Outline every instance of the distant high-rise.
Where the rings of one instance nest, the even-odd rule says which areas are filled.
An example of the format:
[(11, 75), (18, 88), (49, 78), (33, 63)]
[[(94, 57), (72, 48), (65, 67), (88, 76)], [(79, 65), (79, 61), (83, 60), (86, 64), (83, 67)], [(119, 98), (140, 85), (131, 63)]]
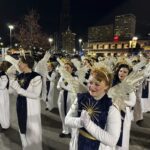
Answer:
[(112, 41), (113, 37), (113, 26), (112, 24), (110, 25), (97, 26), (89, 27), (88, 30), (88, 41), (91, 42), (95, 42), (102, 41), (100, 42), (107, 41)]
[(120, 40), (130, 39), (135, 35), (136, 19), (135, 15), (131, 14), (125, 14), (123, 15), (117, 16), (116, 15), (115, 20), (114, 35), (118, 35)]
[(70, 25), (70, 20), (71, 22), (70, 15), (70, 0), (62, 0), (62, 4), (61, 7), (62, 5), (61, 9), (60, 18), (59, 29), (59, 33), (58, 40), (59, 38), (58, 43), (58, 49), (62, 49), (63, 48), (62, 45), (62, 39), (63, 41), (62, 37), (62, 33), (65, 32)]
[(64, 32), (62, 32), (62, 46), (63, 50), (65, 50), (69, 53), (73, 53), (73, 49), (75, 49), (75, 38), (76, 34), (71, 32), (71, 31), (68, 26), (68, 29)]
[(59, 27), (60, 32), (63, 32), (67, 30), (68, 26), (70, 26), (70, 0), (62, 0), (62, 4), (60, 18), (60, 29)]

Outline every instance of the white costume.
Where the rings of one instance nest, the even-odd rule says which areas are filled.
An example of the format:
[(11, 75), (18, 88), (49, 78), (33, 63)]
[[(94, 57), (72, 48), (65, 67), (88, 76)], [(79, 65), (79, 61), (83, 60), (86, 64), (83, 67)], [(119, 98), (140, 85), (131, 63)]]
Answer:
[(9, 128), (10, 124), (10, 117), (9, 102), (9, 93), (7, 87), (8, 89), (7, 85), (9, 81), (8, 82), (8, 78), (5, 74), (1, 74), (1, 73), (0, 71), (1, 76), (0, 74), (0, 126), (1, 124), (2, 128), (6, 129)]
[(125, 116), (124, 119), (122, 118), (124, 120), (123, 127), (123, 135), (122, 140), (122, 144), (121, 148), (120, 146), (117, 146), (117, 150), (129, 150), (129, 144), (130, 134), (131, 122), (133, 119), (133, 113), (132, 106), (133, 108), (136, 102), (136, 97), (134, 92), (133, 92), (129, 94), (129, 101), (125, 101), (125, 102), (127, 105), (125, 112)]
[(142, 84), (140, 85), (139, 85), (138, 89), (136, 91), (136, 103), (134, 107), (134, 121), (136, 122), (142, 120), (143, 120), (142, 106), (141, 101), (142, 88)]
[[(106, 124), (105, 129), (103, 129), (95, 124), (91, 119), (86, 129), (91, 135), (99, 141), (100, 141), (100, 145), (98, 149), (99, 150), (115, 150), (116, 144), (118, 140), (120, 132), (121, 124), (121, 120), (120, 111), (113, 105), (109, 107), (108, 113), (107, 120)], [(73, 128), (72, 137), (70, 143), (70, 150), (78, 150), (78, 138), (79, 132), (78, 128), (82, 128), (82, 124), (80, 118), (76, 116), (78, 116), (78, 107), (77, 98), (74, 103), (68, 113), (65, 119), (65, 123), (68, 125)]]
[(35, 72), (38, 72), (42, 77), (42, 96), (41, 97), (44, 102), (46, 101), (47, 90), (46, 89), (46, 82), (47, 76), (46, 78), (48, 70), (47, 69), (47, 61), (48, 61), (50, 57), (50, 53), (48, 52), (46, 52), (43, 58), (36, 64), (35, 68)]
[(142, 94), (143, 96), (144, 97), (141, 96), (142, 111), (143, 113), (148, 112), (150, 111), (150, 79), (148, 78), (146, 78), (143, 84), (143, 90), (147, 90), (147, 95)]
[[(26, 132), (25, 134), (20, 132), (21, 141), (22, 141), (23, 150), (42, 150), (42, 136), (41, 119), (41, 112), (40, 97), (42, 85), (42, 81), (41, 76), (37, 75), (35, 77), (30, 80), (29, 85), (26, 89), (21, 88), (17, 81), (11, 81), (11, 87), (15, 89), (19, 95), (26, 97), (27, 109), (27, 117)], [(31, 72), (30, 74), (32, 74)]]
[(48, 101), (46, 103), (48, 109), (51, 110), (56, 107), (57, 107), (58, 94), (59, 94), (56, 85), (57, 87), (57, 83), (58, 73), (54, 71), (53, 70), (50, 76), (48, 73), (47, 78), (47, 80), (51, 82), (48, 82), (50, 89), (49, 87), (49, 91), (46, 92), (48, 93), (47, 96)]
[[(67, 125), (66, 127), (64, 120), (65, 122), (65, 117), (70, 108), (74, 101), (74, 96), (75, 92), (74, 94), (71, 90), (72, 89), (69, 83), (64, 83), (66, 82), (61, 76), (60, 78), (57, 85), (58, 90), (60, 90), (59, 96), (58, 99), (58, 107), (60, 116), (62, 123), (62, 129), (63, 129), (62, 133), (64, 134), (68, 134), (72, 131), (71, 130)], [(66, 95), (66, 99), (65, 100), (64, 96), (65, 92), (67, 96)]]

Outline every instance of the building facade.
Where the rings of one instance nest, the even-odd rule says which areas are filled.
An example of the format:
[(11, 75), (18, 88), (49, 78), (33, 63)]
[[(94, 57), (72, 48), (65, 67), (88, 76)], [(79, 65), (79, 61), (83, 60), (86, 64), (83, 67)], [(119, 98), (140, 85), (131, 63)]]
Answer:
[(150, 47), (150, 40), (138, 40), (137, 42), (137, 46), (139, 46), (134, 48), (130, 47), (130, 41), (128, 40), (125, 41), (111, 42), (94, 42), (86, 43), (87, 47), (84, 47), (85, 52), (90, 55), (95, 54), (100, 54), (104, 55), (111, 54), (113, 55), (116, 54), (120, 55), (122, 53), (132, 53), (132, 52), (140, 49), (141, 50), (149, 50), (150, 52), (150, 49), (145, 49)]
[(125, 15), (116, 16), (115, 19), (114, 31), (114, 35), (118, 35), (120, 40), (127, 40), (132, 38), (135, 34), (136, 23), (136, 19), (135, 15), (131, 14), (123, 14)]
[(112, 41), (113, 37), (113, 25), (111, 24), (112, 25), (107, 25), (99, 26), (89, 27), (88, 30), (88, 41), (91, 42), (95, 42), (102, 41), (100, 42), (105, 41)]

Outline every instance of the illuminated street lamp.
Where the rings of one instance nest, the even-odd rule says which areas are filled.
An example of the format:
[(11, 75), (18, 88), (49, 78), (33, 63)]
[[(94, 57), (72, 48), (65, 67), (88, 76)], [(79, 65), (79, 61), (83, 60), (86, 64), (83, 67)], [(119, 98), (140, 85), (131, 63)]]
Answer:
[(74, 47), (73, 49), (74, 55), (76, 53), (76, 49)]
[(80, 39), (78, 40), (81, 45), (82, 40), (83, 39)]
[(79, 41), (79, 50), (82, 50), (82, 39), (81, 38), (77, 41)]
[(49, 38), (48, 40), (50, 44), (50, 49), (53, 41), (53, 38)]
[(3, 46), (3, 42), (0, 42), (0, 46), (2, 47)]
[(139, 38), (135, 36), (131, 39), (134, 41), (137, 41), (138, 39)]
[(12, 31), (14, 28), (14, 26), (12, 25), (8, 25), (8, 27), (10, 31), (10, 49), (12, 46)]

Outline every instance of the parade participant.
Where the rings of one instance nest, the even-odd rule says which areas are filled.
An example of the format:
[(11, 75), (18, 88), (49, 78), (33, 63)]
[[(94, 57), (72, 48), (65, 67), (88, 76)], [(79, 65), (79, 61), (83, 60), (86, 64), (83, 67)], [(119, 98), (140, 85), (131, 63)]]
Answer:
[(141, 100), (142, 111), (143, 113), (150, 112), (150, 77), (149, 77), (145, 78), (145, 79), (142, 85)]
[(87, 85), (87, 81), (90, 75), (91, 67), (92, 69), (92, 64), (90, 60), (91, 59), (85, 58), (84, 58), (82, 62), (82, 65), (86, 67), (87, 67), (87, 71), (85, 75), (85, 80), (84, 84)]
[[(129, 143), (130, 135), (131, 121), (133, 118), (133, 108), (136, 102), (136, 97), (134, 92), (130, 92), (132, 93), (128, 93), (128, 100), (125, 101), (126, 105), (127, 105), (125, 109), (125, 111), (122, 111), (121, 109), (122, 124), (120, 136), (119, 140), (117, 144), (118, 145), (117, 150), (129, 150)], [(122, 82), (129, 74), (132, 70), (128, 64), (120, 64), (118, 67), (118, 68), (114, 76), (113, 85), (114, 86)]]
[(142, 84), (140, 85), (139, 86), (136, 91), (135, 93), (136, 95), (136, 103), (134, 107), (133, 117), (135, 122), (136, 122), (137, 125), (141, 126), (143, 121), (142, 105), (141, 103), (142, 89)]
[(9, 102), (9, 94), (8, 90), (9, 82), (8, 76), (5, 73), (4, 63), (2, 62), (0, 65), (0, 124), (2, 128), (1, 131), (4, 131), (10, 127), (10, 112), (9, 107), (10, 109)]
[(34, 70), (35, 70), (35, 72), (39, 73), (42, 77), (42, 91), (41, 98), (45, 103), (46, 101), (47, 93), (46, 84), (47, 76), (46, 78), (47, 74), (47, 62), (49, 61), (50, 57), (50, 53), (47, 51), (42, 59), (38, 62), (37, 63)]
[[(65, 117), (73, 102), (74, 93), (72, 92), (70, 83), (69, 83), (62, 77), (60, 77), (60, 78), (57, 85), (58, 90), (60, 90), (59, 96), (58, 99), (58, 107), (60, 116), (62, 123), (62, 133), (60, 133), (59, 137), (63, 138), (66, 137), (70, 137), (71, 130), (72, 129), (67, 126), (66, 126), (64, 121), (65, 119)], [(66, 62), (65, 64), (64, 62), (64, 67), (67, 72), (68, 72), (73, 76), (74, 76), (73, 72), (74, 68), (73, 64), (70, 62)]]
[(55, 106), (56, 108), (57, 103), (58, 102), (56, 102), (58, 98), (57, 94), (58, 94), (56, 86), (57, 82), (58, 74), (55, 70), (54, 64), (50, 62), (48, 62), (47, 65), (48, 69), (47, 80), (46, 85), (47, 83), (47, 97), (46, 106), (46, 110), (47, 110), (51, 111)]
[(120, 112), (116, 106), (112, 104), (111, 98), (108, 97), (107, 92), (111, 85), (112, 80), (111, 75), (106, 69), (102, 68), (93, 68), (90, 74), (90, 76), (88, 82), (88, 92), (84, 93), (78, 94), (76, 99), (72, 106), (71, 107), (65, 119), (66, 124), (74, 129), (70, 143), (70, 150), (109, 150), (115, 150), (116, 145), (119, 138), (121, 125), (121, 119)]
[(10, 84), (11, 88), (15, 89), (18, 94), (17, 101), (17, 113), (19, 129), (22, 144), (23, 150), (42, 150), (42, 138), (41, 119), (41, 112), (40, 97), (42, 85), (42, 81), (41, 76), (37, 73), (32, 71), (32, 69), (34, 65), (34, 61), (32, 57), (27, 55), (28, 56), (21, 56), (18, 64), (19, 68), (22, 73), (18, 75), (17, 80), (13, 81), (10, 82)]

